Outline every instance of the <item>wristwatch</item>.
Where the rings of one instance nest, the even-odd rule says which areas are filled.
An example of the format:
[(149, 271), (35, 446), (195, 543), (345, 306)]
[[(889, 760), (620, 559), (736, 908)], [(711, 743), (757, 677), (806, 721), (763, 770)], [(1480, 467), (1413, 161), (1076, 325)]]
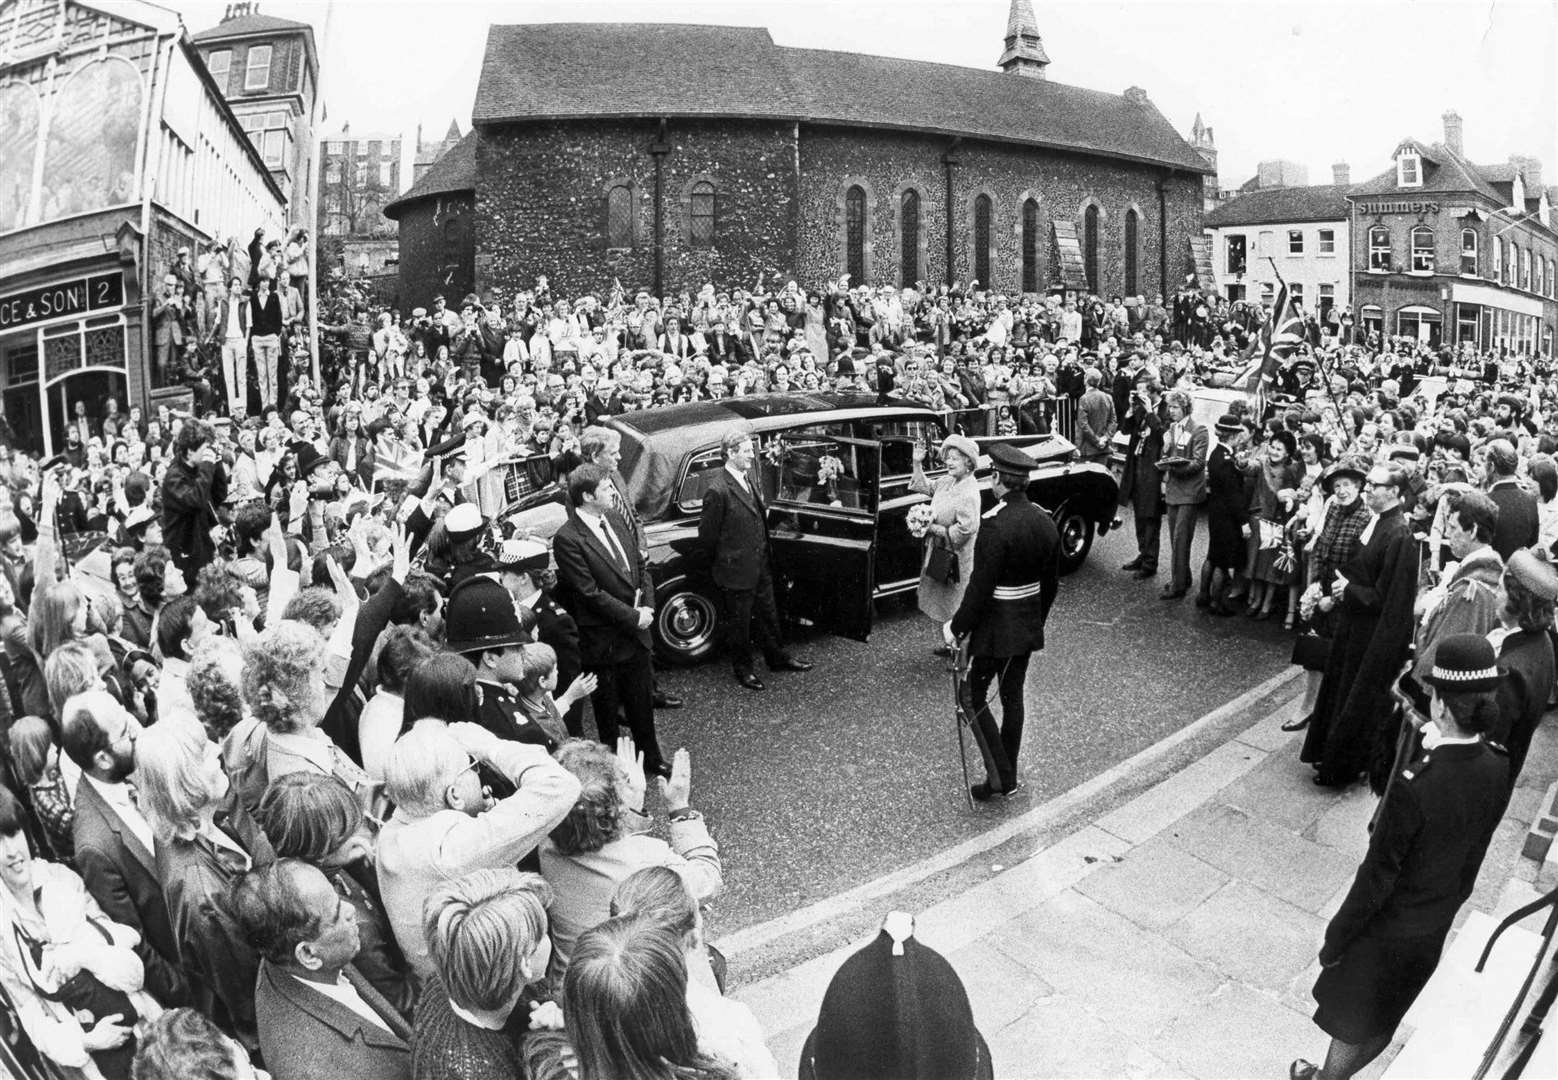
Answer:
[(697, 811), (689, 807), (674, 811), (669, 814), (669, 821), (673, 822), (678, 822), (690, 820), (702, 820), (702, 815)]

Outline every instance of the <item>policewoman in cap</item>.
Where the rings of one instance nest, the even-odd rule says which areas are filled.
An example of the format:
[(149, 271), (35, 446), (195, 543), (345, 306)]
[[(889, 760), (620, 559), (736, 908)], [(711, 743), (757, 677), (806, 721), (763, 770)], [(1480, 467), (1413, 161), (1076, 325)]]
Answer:
[[(517, 605), (532, 612), (536, 619), (536, 640), (551, 647), (557, 656), (557, 686), (566, 689), (582, 671), (579, 629), (574, 619), (553, 597), (543, 585), (550, 562), (550, 550), (545, 542), (529, 538), (512, 538), (502, 542), (493, 557), (495, 578), (503, 585)], [(581, 697), (563, 714), (568, 733), (572, 737), (583, 737), (582, 725), (584, 702)]]
[[(1432, 975), (1458, 910), (1469, 895), (1506, 803), (1508, 769), (1505, 758), (1483, 736), (1499, 718), (1495, 695), (1503, 679), (1491, 642), (1478, 634), (1447, 635), (1435, 649), (1431, 671), (1422, 679), (1431, 689), (1421, 756), (1399, 772), (1387, 792), (1367, 852), (1344, 902), (1329, 924), (1319, 956), (1322, 969), (1313, 990), (1318, 1005), (1314, 1020), (1332, 1039), (1324, 1067), (1324, 1080), (1344, 1080), (1369, 1064), (1389, 1044), (1401, 1020)], [(1292, 1080), (1307, 1080), (1320, 1074), (1318, 1067), (1300, 1058), (1289, 1068)]]
[[(964, 640), (971, 660), (968, 678), (975, 718), (974, 731), (988, 772), (987, 781), (973, 786), (970, 793), (980, 801), (1013, 793), (1020, 783), (1017, 762), (1024, 722), (1023, 691), (1031, 653), (1044, 647), (1044, 626), (1058, 587), (1059, 535), (1050, 516), (1027, 499), (1027, 485), (1036, 461), (1021, 451), (1000, 443), (988, 447), (996, 505), (982, 515), (974, 551), (973, 564), (961, 603), (945, 632), (949, 646)], [(998, 730), (988, 705), (990, 684), (997, 680), (1003, 717)]]
[(446, 593), (451, 594), (462, 583), (478, 575), (490, 573), (496, 568), (492, 556), (481, 547), (490, 524), (474, 503), (460, 503), (448, 511), (442, 522), (447, 538), (448, 547), (446, 551), (430, 537), (427, 569), (443, 583)]
[(473, 720), (502, 739), (544, 746), (550, 752), (568, 736), (564, 729), (548, 730), (526, 715), (520, 708), (518, 689), (524, 678), (524, 646), (533, 640), (520, 621), (513, 598), (501, 583), (488, 576), (475, 576), (459, 584), (451, 594), (446, 611), (447, 648), (466, 657), (475, 666), (482, 701)]

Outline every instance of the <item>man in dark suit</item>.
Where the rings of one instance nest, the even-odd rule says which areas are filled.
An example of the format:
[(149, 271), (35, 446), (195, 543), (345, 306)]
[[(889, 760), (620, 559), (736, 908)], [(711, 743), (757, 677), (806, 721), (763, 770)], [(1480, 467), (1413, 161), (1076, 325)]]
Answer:
[(1318, 1006), (1314, 1020), (1332, 1039), (1323, 1071), (1302, 1059), (1294, 1062), (1289, 1075), (1304, 1079), (1347, 1080), (1387, 1048), (1398, 1025), (1432, 975), (1460, 907), (1471, 893), (1490, 840), (1502, 817), (1507, 795), (1508, 764), (1483, 738), (1484, 724), (1498, 713), (1493, 701), (1502, 678), (1491, 643), (1479, 634), (1448, 635), (1437, 645), (1426, 682), (1433, 688), (1424, 754), (1397, 774), (1384, 799), (1367, 852), (1345, 900), (1328, 925), (1319, 957), (1322, 969), (1313, 990)]
[(577, 622), (583, 668), (596, 676), (598, 685), (591, 699), (600, 740), (612, 747), (617, 741), (619, 713), (625, 717), (638, 749), (643, 753), (646, 773), (670, 777), (670, 767), (661, 754), (654, 728), (650, 629), (655, 614), (654, 586), (644, 557), (624, 520), (609, 508), (606, 473), (599, 465), (587, 464), (574, 469), (568, 477), (568, 499), (573, 512), (552, 539), (563, 603)]
[[(996, 505), (982, 517), (976, 540), (973, 567), (960, 606), (945, 632), (949, 646), (964, 638), (971, 659), (967, 683), (975, 735), (987, 768), (987, 781), (972, 787), (971, 796), (980, 801), (1011, 794), (1019, 788), (1018, 756), (1025, 719), (1023, 692), (1031, 654), (1044, 648), (1044, 625), (1057, 592), (1060, 542), (1054, 521), (1027, 498), (1027, 480), (1038, 463), (1021, 451), (1002, 444), (990, 446)], [(988, 705), (989, 685), (997, 679), (1003, 718), (998, 731)]]
[(736, 330), (722, 323), (717, 323), (705, 334), (708, 356), (711, 363), (734, 367), (739, 366), (745, 362), (749, 355), (747, 348)]
[(152, 829), (136, 803), (134, 789), (128, 781), (134, 767), (133, 748), (141, 727), (125, 708), (105, 691), (91, 691), (69, 698), (62, 711), (63, 749), (84, 773), (77, 789), (73, 835), (77, 869), (87, 888), (107, 917), (136, 931), (141, 938), (136, 950), (144, 965), (146, 990), (161, 1003), (170, 1007), (190, 1002), (190, 988), (180, 968), (178, 947), (155, 867), (155, 844)]
[(248, 873), (237, 882), (232, 898), (234, 912), (248, 939), (254, 943), (262, 957), (255, 989), (255, 1007), (260, 1045), (267, 1069), (275, 1080), (311, 1080), (326, 1077), (348, 1080), (410, 1080), (412, 1073), (410, 1044), (412, 1033), (404, 1018), (351, 965), (361, 945), (353, 906), (341, 898), (321, 871), (299, 860), (284, 859)]
[(1164, 500), (1166, 504), (1171, 542), (1171, 580), (1161, 594), (1164, 600), (1179, 600), (1187, 594), (1193, 582), (1190, 559), (1198, 511), (1207, 498), (1207, 479), (1206, 466), (1209, 449), (1209, 432), (1191, 416), (1192, 401), (1188, 392), (1176, 389), (1167, 394), (1166, 405), (1170, 423), (1164, 437), (1163, 454), (1159, 466), (1164, 475)]
[(1169, 422), (1167, 411), (1161, 399), (1161, 384), (1148, 370), (1144, 369), (1136, 376), (1128, 410), (1120, 424), (1120, 430), (1130, 435), (1120, 490), (1120, 503), (1132, 506), (1138, 547), (1138, 555), (1121, 567), (1141, 580), (1156, 575), (1164, 504), (1157, 462), (1163, 455), (1164, 432)]
[(1486, 465), (1488, 494), (1499, 507), (1498, 520), (1491, 545), (1506, 562), (1516, 549), (1534, 546), (1538, 541), (1540, 528), (1536, 497), (1533, 493), (1522, 488), (1516, 478), (1518, 455), (1514, 445), (1506, 439), (1495, 439), (1488, 446)]
[(725, 631), (726, 645), (738, 683), (749, 689), (762, 690), (766, 687), (753, 671), (752, 647), (754, 635), (771, 671), (809, 671), (813, 664), (791, 657), (782, 647), (771, 574), (769, 541), (765, 506), (750, 475), (756, 456), (752, 436), (734, 430), (721, 439), (725, 463), (704, 494), (699, 527), (699, 545), (722, 601), (720, 618)]

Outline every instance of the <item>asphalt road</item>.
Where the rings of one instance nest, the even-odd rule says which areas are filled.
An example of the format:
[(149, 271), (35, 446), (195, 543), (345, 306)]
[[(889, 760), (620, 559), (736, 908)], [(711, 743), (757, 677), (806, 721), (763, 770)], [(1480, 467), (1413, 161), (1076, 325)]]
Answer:
[[(1046, 632), (1047, 647), (1031, 664), (1026, 690), (1027, 717), (1021, 761), (1025, 789), (1008, 801), (968, 810), (963, 794), (946, 662), (931, 655), (936, 625), (917, 612), (912, 596), (880, 605), (869, 642), (818, 635), (794, 643), (794, 653), (817, 664), (811, 673), (761, 673), (769, 688), (760, 694), (737, 686), (723, 660), (661, 674), (662, 683), (688, 700), (685, 708), (657, 713), (662, 748), (688, 747), (693, 758), (692, 804), (704, 813), (721, 846), (726, 887), (711, 916), (714, 937), (784, 914), (924, 859), (1076, 787), (1279, 672), (1288, 665), (1291, 637), (1274, 621), (1212, 617), (1185, 601), (1159, 600), (1166, 573), (1140, 583), (1118, 569), (1136, 550), (1128, 517), (1124, 528), (1096, 541), (1086, 565), (1063, 580)], [(1193, 565), (1199, 566), (1205, 539), (1202, 521)], [(971, 769), (979, 780), (978, 753), (970, 743)]]

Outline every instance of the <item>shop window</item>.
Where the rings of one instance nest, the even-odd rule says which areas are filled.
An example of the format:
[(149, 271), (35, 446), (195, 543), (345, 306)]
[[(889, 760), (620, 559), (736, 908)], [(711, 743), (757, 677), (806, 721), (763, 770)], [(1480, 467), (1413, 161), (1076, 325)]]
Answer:
[(1084, 212), (1083, 249), (1086, 279), (1089, 291), (1096, 295), (1099, 291), (1099, 279), (1098, 275), (1100, 234), (1100, 212), (1096, 206), (1089, 205)]
[(716, 194), (714, 185), (707, 181), (699, 181), (693, 185), (690, 195), (689, 216), (689, 245), (694, 248), (712, 248), (715, 243), (716, 211)]
[(989, 289), (992, 285), (990, 248), (992, 208), (992, 201), (988, 195), (981, 193), (974, 199), (973, 228), (974, 258), (974, 277), (982, 289)]
[(262, 91), (268, 89), (273, 48), (269, 45), (257, 45), (250, 48), (247, 54), (244, 87), (244, 91)]
[(1288, 242), (1288, 254), (1293, 255), (1302, 255), (1304, 252), (1304, 235), (1302, 230), (1289, 230), (1287, 234)]
[(608, 248), (625, 249), (633, 247), (634, 235), (633, 193), (631, 185), (627, 183), (615, 183), (607, 190), (607, 225), (606, 232)]
[(1318, 253), (1322, 255), (1335, 255), (1335, 231), (1331, 229), (1319, 229), (1318, 234)]
[(215, 50), (207, 56), (207, 65), (209, 72), (221, 92), (225, 95), (227, 90), (231, 64), (232, 54), (231, 50)]
[(845, 253), (846, 271), (850, 274), (852, 286), (865, 283), (866, 194), (862, 186), (857, 184), (849, 187), (845, 194)]
[(899, 278), (901, 287), (910, 287), (920, 278), (919, 267), (920, 223), (920, 194), (915, 188), (906, 188), (900, 198), (900, 259)]
[(1241, 234), (1232, 234), (1225, 237), (1225, 257), (1227, 273), (1231, 276), (1243, 275), (1246, 271), (1247, 261), (1247, 241), (1245, 236)]
[(1403, 153), (1397, 158), (1398, 178), (1398, 187), (1420, 187), (1422, 183), (1421, 166), (1421, 158), (1415, 153)]
[(1138, 290), (1138, 223), (1139, 215), (1135, 209), (1129, 209), (1125, 215), (1124, 228), (1124, 292), (1129, 295), (1135, 295)]
[(1419, 225), (1411, 229), (1411, 268), (1413, 272), (1432, 273), (1435, 268), (1434, 234), (1431, 228)]
[(1022, 291), (1026, 293), (1038, 293), (1039, 206), (1036, 199), (1030, 198), (1024, 201), (1022, 208)]
[(1461, 264), (1460, 271), (1461, 275), (1476, 276), (1479, 272), (1478, 265), (1479, 247), (1477, 230), (1468, 228), (1461, 231)]
[(1377, 225), (1370, 228), (1368, 236), (1369, 256), (1369, 270), (1374, 271), (1390, 271), (1392, 267), (1391, 235), (1387, 226)]

